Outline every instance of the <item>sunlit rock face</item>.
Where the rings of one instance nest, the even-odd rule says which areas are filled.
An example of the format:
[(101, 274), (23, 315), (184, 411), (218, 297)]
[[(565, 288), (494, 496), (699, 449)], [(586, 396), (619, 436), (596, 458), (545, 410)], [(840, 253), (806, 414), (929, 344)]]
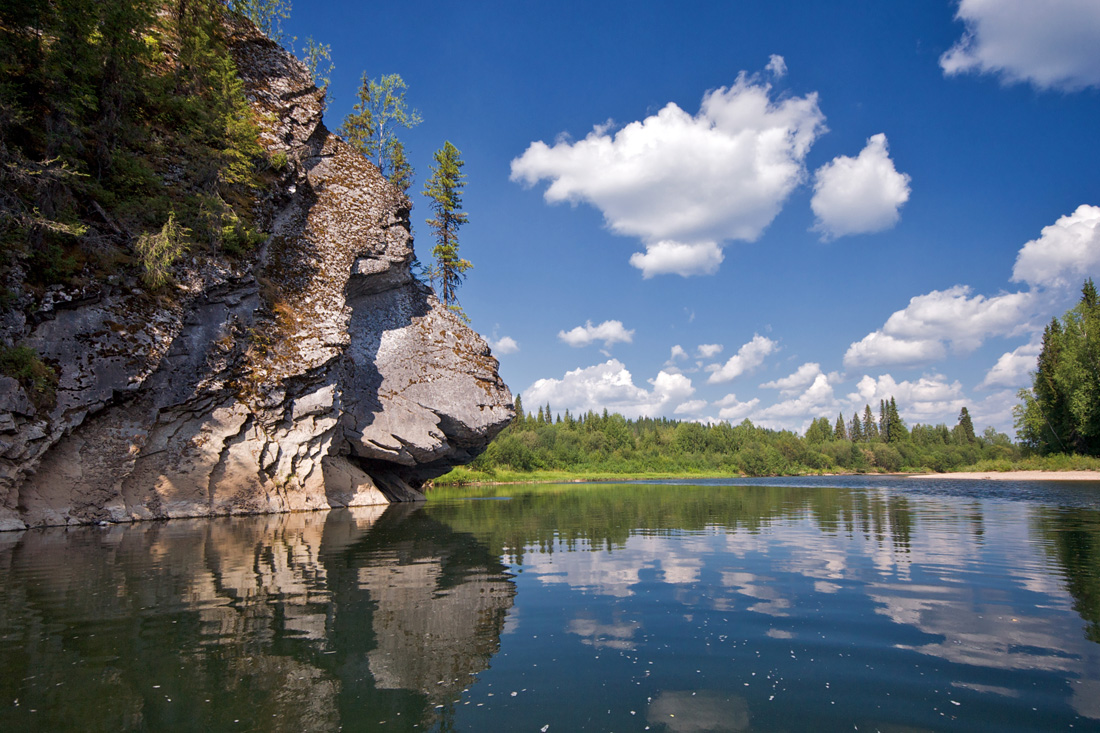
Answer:
[(0, 381), (0, 528), (300, 510), (418, 500), (423, 483), (478, 455), (513, 416), (511, 395), (484, 340), (438, 302), (430, 289), (413, 277), (408, 199), (322, 123), (323, 96), (299, 61), (244, 22), (229, 28), (230, 45), (262, 132), (261, 142), (275, 162), (257, 205), (257, 223), (271, 238), (248, 257), (233, 259), (205, 252), (178, 265), (175, 290), (167, 296), (145, 293), (136, 281), (102, 282), (87, 293), (58, 293), (43, 320), (4, 321), (7, 341), (27, 343), (61, 372), (56, 406), (36, 411), (14, 379)]

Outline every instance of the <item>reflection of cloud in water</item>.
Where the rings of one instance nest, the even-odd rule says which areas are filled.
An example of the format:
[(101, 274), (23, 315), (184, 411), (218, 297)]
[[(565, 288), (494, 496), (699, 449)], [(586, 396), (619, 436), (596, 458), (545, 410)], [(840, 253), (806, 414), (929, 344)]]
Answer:
[(665, 583), (679, 585), (695, 583), (704, 564), (702, 557), (713, 551), (702, 539), (672, 544), (659, 537), (635, 535), (629, 538), (621, 548), (611, 551), (574, 548), (567, 552), (558, 551), (550, 552), (532, 548), (526, 551), (524, 557), (524, 572), (533, 572), (543, 584), (562, 583), (579, 590), (586, 590), (615, 597), (628, 597), (633, 595), (632, 587), (639, 582), (641, 571), (660, 568)]
[(700, 733), (712, 731), (744, 731), (750, 728), (749, 708), (743, 697), (712, 691), (663, 691), (651, 702), (647, 712), (647, 721), (652, 725), (662, 725), (675, 733)]
[(744, 572), (728, 571), (722, 571), (722, 584), (749, 598), (755, 599), (762, 602), (750, 606), (748, 610), (774, 616), (785, 616), (789, 615), (786, 611), (791, 605), (789, 600), (781, 596), (771, 584), (773, 579)]
[(623, 650), (632, 650), (636, 647), (633, 638), (635, 633), (641, 626), (637, 621), (606, 624), (601, 624), (593, 619), (579, 618), (571, 621), (567, 628), (568, 632), (582, 637), (582, 643), (599, 648), (604, 647)]
[(769, 637), (777, 639), (793, 639), (795, 635), (791, 632), (772, 628), (765, 633)]

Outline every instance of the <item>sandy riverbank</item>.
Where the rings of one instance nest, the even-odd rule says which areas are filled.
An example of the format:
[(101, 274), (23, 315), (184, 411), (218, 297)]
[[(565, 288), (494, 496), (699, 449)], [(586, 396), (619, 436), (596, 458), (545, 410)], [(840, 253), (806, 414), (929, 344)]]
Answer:
[(911, 478), (946, 479), (981, 479), (1011, 481), (1093, 481), (1100, 482), (1100, 471), (1050, 471), (1024, 470), (1026, 471), (986, 472), (964, 472), (925, 474), (913, 474)]

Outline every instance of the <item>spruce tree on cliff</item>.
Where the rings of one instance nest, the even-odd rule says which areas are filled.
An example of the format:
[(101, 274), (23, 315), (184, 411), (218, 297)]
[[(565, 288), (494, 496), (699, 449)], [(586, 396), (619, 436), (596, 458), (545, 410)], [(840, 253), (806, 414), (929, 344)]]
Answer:
[(424, 192), (431, 200), (432, 218), (427, 220), (435, 235), (436, 244), (431, 253), (435, 261), (430, 271), (433, 284), (438, 283), (438, 292), (443, 303), (461, 313), (456, 296), (457, 288), (465, 278), (465, 273), (473, 266), (470, 262), (459, 257), (458, 228), (467, 222), (467, 214), (462, 211), (461, 192), (465, 185), (465, 176), (461, 171), (464, 164), (460, 157), (460, 151), (448, 141), (434, 155), (435, 164), (432, 168), (432, 175), (426, 183)]

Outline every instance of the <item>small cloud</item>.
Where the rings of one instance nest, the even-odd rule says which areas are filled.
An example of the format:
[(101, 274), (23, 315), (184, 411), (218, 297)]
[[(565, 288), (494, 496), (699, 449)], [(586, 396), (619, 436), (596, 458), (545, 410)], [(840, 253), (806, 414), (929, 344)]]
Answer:
[(631, 343), (634, 330), (626, 330), (620, 320), (608, 320), (594, 327), (590, 320), (583, 326), (578, 326), (567, 332), (563, 330), (559, 332), (558, 338), (570, 346), (577, 348), (587, 346), (597, 341), (602, 341), (605, 349), (618, 342)]
[(514, 339), (508, 336), (504, 336), (499, 339), (495, 340), (490, 339), (489, 344), (492, 350), (499, 355), (505, 355), (515, 353), (519, 351), (519, 345)]
[(734, 355), (722, 366), (715, 365), (707, 370), (712, 371), (707, 382), (712, 384), (730, 381), (743, 374), (751, 371), (762, 364), (767, 355), (775, 351), (778, 345), (775, 341), (756, 334), (752, 340), (741, 347), (736, 355)]
[(888, 153), (886, 136), (880, 133), (869, 138), (865, 147), (856, 158), (839, 156), (816, 171), (811, 207), (816, 217), (813, 230), (822, 232), (824, 239), (834, 239), (842, 236), (882, 231), (893, 227), (900, 218), (899, 210), (910, 196), (910, 176), (897, 171)]
[(719, 344), (702, 344), (697, 347), (697, 356), (704, 359), (708, 359), (712, 358), (723, 351), (723, 345)]
[(937, 374), (926, 375), (915, 381), (896, 381), (889, 373), (876, 378), (866, 375), (857, 383), (857, 391), (847, 396), (854, 408), (863, 405), (877, 405), (880, 400), (895, 398), (902, 416), (909, 421), (922, 423), (953, 422), (967, 401), (964, 397), (961, 384), (957, 381), (948, 383), (943, 375)]
[(817, 377), (823, 375), (820, 365), (816, 363), (804, 363), (793, 373), (786, 377), (759, 385), (761, 388), (778, 389), (782, 395), (789, 396), (800, 392), (813, 383)]
[(737, 399), (735, 394), (731, 393), (714, 404), (720, 408), (719, 413), (720, 419), (726, 420), (732, 422), (739, 422), (749, 416), (760, 402), (759, 398), (754, 398), (746, 402), (742, 402)]
[(706, 400), (691, 400), (681, 404), (675, 408), (673, 412), (678, 415), (683, 414), (691, 415), (699, 412), (705, 408), (708, 404)]
[(618, 412), (629, 418), (666, 414), (689, 398), (695, 391), (690, 379), (682, 375), (660, 371), (656, 377), (648, 381), (651, 386), (650, 391), (634, 384), (630, 371), (618, 360), (612, 359), (604, 363), (567, 372), (561, 379), (539, 379), (521, 394), (527, 404), (551, 404), (558, 408), (583, 413), (591, 410), (599, 412), (606, 408), (612, 412)]
[(769, 62), (765, 67), (767, 71), (777, 78), (783, 78), (787, 73), (787, 65), (783, 56), (776, 54), (771, 54), (769, 58)]
[(867, 367), (890, 365), (909, 365), (926, 364), (943, 358), (947, 355), (943, 343), (935, 339), (901, 339), (885, 334), (881, 331), (875, 331), (858, 342), (851, 344), (844, 356), (843, 363), (846, 368)]
[(637, 252), (631, 255), (629, 263), (641, 271), (645, 280), (661, 274), (675, 274), (685, 277), (696, 275), (713, 274), (717, 271), (724, 257), (716, 242), (708, 242), (689, 244), (666, 240), (651, 244), (647, 244), (645, 253)]

